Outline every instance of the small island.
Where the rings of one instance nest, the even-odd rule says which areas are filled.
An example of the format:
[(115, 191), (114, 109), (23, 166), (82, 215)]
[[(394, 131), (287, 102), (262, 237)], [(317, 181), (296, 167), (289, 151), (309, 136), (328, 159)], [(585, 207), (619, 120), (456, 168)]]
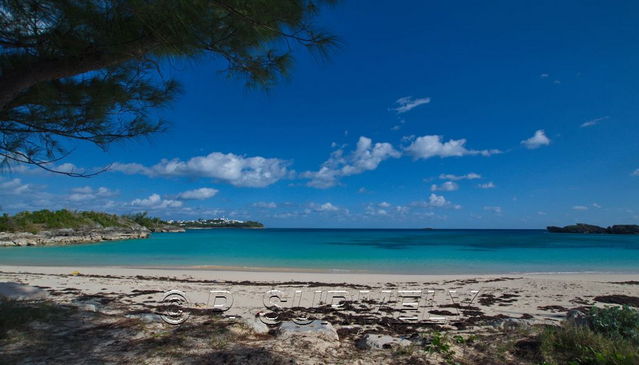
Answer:
[(552, 233), (569, 233), (592, 234), (639, 234), (639, 225), (613, 225), (605, 228), (599, 226), (581, 223), (578, 223), (574, 225), (570, 225), (562, 227), (552, 226), (548, 226), (547, 230)]

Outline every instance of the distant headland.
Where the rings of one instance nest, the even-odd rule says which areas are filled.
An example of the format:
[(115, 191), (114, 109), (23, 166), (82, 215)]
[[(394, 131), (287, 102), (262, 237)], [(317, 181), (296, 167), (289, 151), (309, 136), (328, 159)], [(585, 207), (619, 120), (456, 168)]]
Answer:
[(639, 234), (639, 225), (613, 225), (605, 228), (599, 226), (581, 223), (578, 223), (574, 225), (570, 225), (562, 227), (552, 226), (548, 226), (547, 230), (552, 233), (572, 233), (595, 234)]
[(262, 223), (255, 221), (246, 221), (223, 218), (216, 218), (212, 219), (184, 220), (170, 220), (166, 223), (184, 228), (191, 229), (225, 228), (265, 228)]
[(4, 214), (0, 216), (0, 247), (21, 246), (62, 245), (89, 243), (105, 241), (147, 238), (154, 232), (183, 232), (187, 229), (212, 228), (264, 228), (261, 223), (253, 221), (242, 221), (219, 218), (205, 220), (187, 221), (165, 221), (159, 218), (149, 217), (146, 212), (128, 215), (117, 215), (100, 212), (88, 211), (72, 211), (63, 209), (55, 211), (46, 210), (21, 212), (14, 215)]

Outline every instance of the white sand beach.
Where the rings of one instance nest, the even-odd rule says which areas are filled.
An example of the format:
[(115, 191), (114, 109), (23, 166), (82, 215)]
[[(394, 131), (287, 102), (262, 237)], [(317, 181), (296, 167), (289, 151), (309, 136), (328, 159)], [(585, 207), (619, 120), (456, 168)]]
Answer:
[[(109, 322), (133, 318), (151, 323), (153, 331), (174, 331), (176, 327), (192, 326), (211, 316), (237, 321), (248, 325), (261, 336), (252, 343), (261, 348), (265, 346), (280, 359), (292, 356), (296, 363), (334, 363), (344, 354), (357, 357), (363, 355), (356, 345), (368, 334), (388, 336), (402, 342), (408, 335), (436, 329), (465, 334), (500, 331), (509, 326), (533, 326), (559, 324), (570, 310), (584, 310), (589, 307), (620, 304), (639, 305), (639, 274), (582, 274), (468, 275), (392, 275), (361, 273), (294, 272), (231, 269), (112, 267), (2, 266), (0, 270), (0, 282), (12, 282), (40, 288), (48, 300), (64, 305), (73, 306)], [(177, 291), (189, 301), (181, 305), (191, 316), (179, 326), (173, 326), (161, 321), (163, 300), (169, 291)], [(295, 336), (284, 336), (276, 329), (298, 317), (327, 321), (330, 327)], [(259, 316), (270, 312), (268, 306), (276, 303), (281, 307), (277, 320), (268, 317), (258, 320)], [(303, 340), (307, 340), (308, 352), (303, 356), (291, 352)], [(390, 363), (389, 353), (375, 352), (380, 363)], [(406, 304), (417, 297), (419, 310), (411, 312)], [(419, 316), (417, 321), (396, 321), (400, 316)], [(324, 330), (335, 334), (334, 338), (321, 337)], [(162, 364), (167, 358), (160, 356), (153, 362)], [(201, 344), (195, 347), (202, 351), (208, 347)], [(9, 346), (9, 352), (21, 350)], [(221, 313), (210, 311), (217, 306)]]

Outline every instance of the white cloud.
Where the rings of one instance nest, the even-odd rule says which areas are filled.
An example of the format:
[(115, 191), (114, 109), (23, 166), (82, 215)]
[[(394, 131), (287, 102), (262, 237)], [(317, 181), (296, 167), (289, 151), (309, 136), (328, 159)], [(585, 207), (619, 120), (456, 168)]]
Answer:
[(599, 209), (603, 207), (597, 203), (593, 203), (592, 205), (593, 207)]
[(639, 176), (639, 168), (635, 170), (634, 171), (631, 175), (634, 176)]
[(478, 155), (489, 156), (493, 154), (501, 153), (501, 151), (495, 149), (491, 150), (469, 150), (465, 147), (466, 139), (452, 140), (452, 139), (446, 142), (442, 142), (442, 136), (436, 135), (426, 135), (415, 139), (405, 150), (409, 154), (415, 159), (426, 159), (438, 156), (442, 158), (449, 157), (471, 155)]
[(375, 204), (370, 202), (365, 208), (364, 214), (368, 216), (404, 216), (410, 211), (409, 207), (399, 205), (395, 206), (387, 202), (382, 202)]
[(159, 194), (151, 194), (148, 198), (142, 199), (136, 199), (131, 202), (132, 207), (133, 206), (151, 209), (176, 208), (180, 207), (184, 204), (178, 200), (172, 200), (162, 199)]
[(85, 187), (80, 187), (72, 188), (71, 191), (75, 193), (85, 194), (89, 194), (93, 192), (93, 189), (89, 186), (83, 186)]
[(200, 188), (192, 190), (182, 192), (177, 195), (177, 198), (183, 200), (203, 200), (208, 199), (214, 196), (218, 193), (218, 189), (209, 188), (203, 187), (205, 188)]
[(521, 145), (522, 143), (526, 148), (530, 149), (534, 149), (538, 148), (542, 146), (549, 145), (551, 141), (550, 140), (546, 135), (544, 130), (537, 130), (533, 136), (525, 140), (521, 141)]
[(74, 173), (81, 174), (85, 172), (85, 169), (81, 168), (78, 167), (71, 163), (64, 163), (56, 167), (52, 167), (52, 169), (57, 171), (69, 173)]
[(90, 200), (98, 198), (104, 198), (114, 196), (118, 194), (118, 192), (109, 189), (105, 187), (99, 187), (95, 189), (89, 186), (85, 186), (81, 187), (71, 188), (72, 195), (71, 193), (67, 198), (72, 201), (83, 201)]
[(486, 211), (490, 211), (496, 214), (501, 214), (502, 212), (502, 208), (499, 206), (485, 206), (482, 208)]
[(478, 186), (479, 188), (484, 189), (491, 189), (496, 187), (496, 185), (492, 182), (487, 182), (489, 183), (479, 184)]
[(19, 195), (28, 192), (31, 188), (31, 184), (24, 184), (19, 178), (15, 178), (7, 181), (0, 182), (0, 194)]
[(541, 75), (540, 73), (540, 78), (548, 78), (550, 75), (547, 73), (542, 73)]
[(135, 163), (115, 163), (111, 166), (111, 170), (118, 171), (128, 174), (141, 174), (153, 177), (167, 177), (178, 176), (211, 178), (232, 184), (236, 186), (251, 187), (264, 187), (272, 184), (289, 175), (288, 168), (289, 162), (277, 158), (251, 157), (246, 157), (230, 153), (226, 154), (214, 152), (205, 156), (197, 156), (185, 161), (177, 159), (163, 159), (158, 164), (148, 167)]
[(258, 202), (251, 204), (254, 206), (252, 207), (263, 208), (272, 209), (277, 208), (277, 204), (274, 202)]
[(444, 197), (445, 196), (435, 194), (434, 192), (429, 195), (428, 201), (424, 201), (412, 202), (411, 205), (414, 206), (426, 208), (448, 208), (461, 209), (461, 205), (453, 204)]
[(307, 185), (318, 188), (327, 188), (336, 185), (340, 177), (358, 174), (366, 171), (375, 170), (381, 162), (389, 158), (399, 158), (402, 154), (397, 151), (388, 143), (377, 143), (373, 144), (371, 139), (363, 136), (358, 139), (356, 150), (345, 156), (343, 149), (339, 149), (333, 152), (328, 160), (324, 162), (318, 171), (310, 171), (304, 172), (301, 176), (312, 180)]
[(429, 204), (434, 207), (441, 207), (445, 206), (448, 202), (445, 198), (444, 196), (439, 195), (432, 193), (434, 194), (430, 194), (429, 199)]
[(315, 204), (311, 203), (311, 208), (319, 212), (331, 212), (338, 211), (341, 209), (329, 202), (327, 202), (320, 205)]
[(600, 121), (606, 120), (610, 118), (609, 116), (605, 116), (603, 117), (602, 117), (594, 119), (587, 121), (580, 125), (581, 128), (584, 128), (593, 126), (599, 124)]
[(410, 96), (408, 96), (397, 99), (395, 103), (397, 106), (393, 110), (399, 114), (407, 112), (421, 105), (430, 103), (431, 99), (429, 97), (421, 98), (416, 99)]
[(368, 206), (365, 211), (366, 216), (367, 215), (376, 216), (388, 216), (389, 214), (387, 210), (386, 209), (378, 208), (380, 209), (370, 206)]
[(68, 196), (68, 199), (72, 201), (77, 201), (90, 200), (94, 198), (93, 194), (87, 194), (77, 193), (73, 193)]
[(455, 181), (467, 179), (468, 180), (481, 179), (481, 175), (474, 173), (468, 173), (470, 174), (463, 175), (445, 174), (441, 174), (439, 175), (439, 179), (446, 180), (450, 180)]
[(572, 207), (573, 210), (579, 210), (581, 211), (588, 210), (588, 207), (586, 206), (581, 205), (577, 205)]
[(459, 185), (456, 183), (452, 181), (449, 181), (445, 182), (440, 185), (432, 184), (430, 190), (434, 192), (435, 191), (455, 191), (459, 189)]

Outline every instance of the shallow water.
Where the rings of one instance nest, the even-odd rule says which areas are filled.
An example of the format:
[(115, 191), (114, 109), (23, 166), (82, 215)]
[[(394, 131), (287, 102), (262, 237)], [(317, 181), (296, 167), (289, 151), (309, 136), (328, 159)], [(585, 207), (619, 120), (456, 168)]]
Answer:
[(628, 272), (639, 273), (639, 235), (604, 235), (552, 234), (542, 230), (432, 230), (286, 229), (242, 230), (237, 229), (214, 229), (210, 230), (190, 230), (184, 233), (155, 233), (148, 239), (117, 241), (81, 245), (46, 247), (13, 247), (0, 249), (0, 264), (27, 265), (103, 266), (188, 266), (199, 265), (359, 271), (426, 274), (540, 272)]

